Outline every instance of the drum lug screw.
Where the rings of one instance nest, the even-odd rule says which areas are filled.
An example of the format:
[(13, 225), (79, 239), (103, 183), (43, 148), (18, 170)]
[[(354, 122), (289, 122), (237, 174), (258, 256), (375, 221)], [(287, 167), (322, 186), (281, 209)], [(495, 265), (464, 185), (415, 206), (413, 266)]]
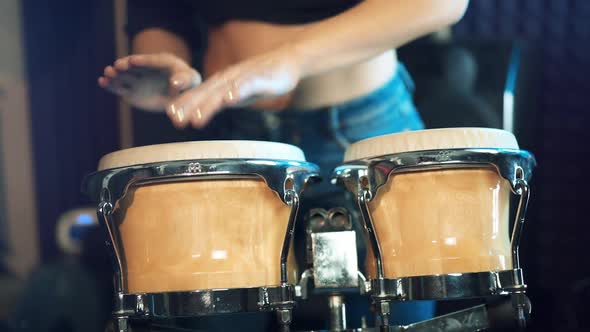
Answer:
[(139, 315), (148, 315), (149, 313), (144, 303), (144, 300), (142, 296), (141, 295), (137, 295), (136, 300), (136, 313)]
[(512, 294), (512, 304), (515, 311), (515, 317), (517, 324), (518, 329), (521, 330), (525, 329), (527, 325), (527, 319), (530, 312), (530, 304), (525, 294), (520, 292)]
[(380, 321), (380, 325), (381, 327), (380, 331), (388, 331), (389, 327), (390, 308), (390, 304), (389, 301), (385, 300), (378, 300), (375, 306), (376, 307), (378, 322)]
[(286, 332), (291, 331), (289, 327), (292, 321), (292, 313), (290, 309), (278, 309), (276, 310), (278, 322), (281, 327), (281, 332)]
[(267, 308), (270, 304), (269, 296), (268, 291), (266, 287), (261, 287), (259, 290), (259, 297), (258, 306), (261, 308)]
[(128, 322), (128, 318), (126, 317), (118, 317), (117, 319), (116, 317), (115, 326), (116, 332), (129, 332)]

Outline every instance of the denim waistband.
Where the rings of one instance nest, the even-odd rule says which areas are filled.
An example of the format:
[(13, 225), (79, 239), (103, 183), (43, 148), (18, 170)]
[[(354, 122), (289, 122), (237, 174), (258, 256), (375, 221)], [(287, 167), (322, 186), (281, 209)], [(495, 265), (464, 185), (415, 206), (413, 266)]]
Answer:
[(298, 140), (285, 139), (285, 133), (288, 137), (289, 128), (300, 127), (296, 130), (301, 136), (313, 132), (314, 136), (324, 133), (337, 140), (342, 147), (346, 148), (349, 143), (337, 134), (342, 126), (346, 126), (347, 119), (356, 118), (364, 116), (371, 116), (368, 106), (389, 99), (395, 104), (395, 99), (407, 98), (408, 93), (412, 94), (414, 90), (414, 83), (406, 68), (402, 63), (398, 63), (397, 70), (390, 80), (369, 94), (346, 102), (313, 110), (304, 111), (293, 109), (286, 109), (280, 112), (256, 111), (249, 111), (260, 113), (265, 128), (269, 134), (269, 139), (279, 141), (289, 141), (289, 143), (299, 144)]
[[(292, 117), (296, 117), (302, 119), (306, 118), (311, 119), (322, 116), (321, 114), (334, 109), (345, 110), (351, 108), (359, 108), (368, 103), (372, 100), (386, 98), (390, 97), (389, 92), (393, 86), (402, 83), (409, 92), (413, 93), (415, 89), (414, 83), (406, 67), (399, 61), (396, 70), (396, 71), (388, 81), (372, 92), (366, 95), (342, 103), (316, 109), (303, 111), (295, 109), (286, 109), (280, 112), (276, 113), (285, 118)], [(273, 114), (272, 112), (268, 112), (269, 114)]]

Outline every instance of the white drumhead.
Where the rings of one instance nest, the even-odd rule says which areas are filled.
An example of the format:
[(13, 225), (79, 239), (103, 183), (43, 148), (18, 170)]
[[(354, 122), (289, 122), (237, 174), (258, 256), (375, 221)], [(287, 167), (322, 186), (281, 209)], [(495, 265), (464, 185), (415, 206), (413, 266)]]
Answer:
[(349, 161), (411, 151), (464, 148), (495, 148), (518, 149), (519, 147), (515, 136), (510, 132), (498, 129), (486, 128), (445, 128), (441, 129), (431, 129), (405, 132), (374, 137), (360, 141), (350, 145), (345, 154), (344, 161)]
[(152, 145), (133, 148), (118, 151), (105, 155), (99, 162), (98, 170), (102, 170), (128, 166), (159, 162), (198, 159), (231, 159), (236, 158), (257, 159), (285, 160), (306, 162), (303, 151), (295, 146), (277, 142), (228, 140), (226, 141), (198, 141)]

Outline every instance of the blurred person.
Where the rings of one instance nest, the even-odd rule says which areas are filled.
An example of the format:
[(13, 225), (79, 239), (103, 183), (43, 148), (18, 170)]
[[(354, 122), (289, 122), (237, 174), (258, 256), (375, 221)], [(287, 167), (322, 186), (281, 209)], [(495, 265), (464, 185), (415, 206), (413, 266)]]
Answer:
[[(135, 128), (137, 137), (146, 137), (140, 144), (153, 143), (154, 132), (165, 133), (164, 141), (241, 139), (275, 141), (296, 145), (304, 151), (307, 160), (320, 166), (323, 182), (310, 188), (303, 196), (300, 217), (313, 207), (329, 208), (343, 205), (357, 215), (350, 198), (340, 189), (326, 181), (335, 167), (342, 162), (345, 149), (353, 142), (374, 136), (425, 128), (412, 100), (413, 82), (405, 67), (397, 59), (395, 49), (417, 38), (449, 26), (461, 19), (468, 5), (468, 0), (445, 1), (435, 0), (309, 0), (240, 2), (231, 0), (195, 1), (128, 0), (128, 16), (127, 29), (131, 43), (131, 55), (116, 60), (97, 81), (100, 86), (120, 96), (136, 108), (153, 112), (151, 125)], [(405, 324), (430, 318), (434, 315), (434, 302), (424, 301), (395, 305), (393, 312), (393, 324)], [(176, 130), (164, 131), (171, 123)], [(299, 227), (296, 238), (303, 238)], [(360, 248), (365, 244), (359, 239)]]

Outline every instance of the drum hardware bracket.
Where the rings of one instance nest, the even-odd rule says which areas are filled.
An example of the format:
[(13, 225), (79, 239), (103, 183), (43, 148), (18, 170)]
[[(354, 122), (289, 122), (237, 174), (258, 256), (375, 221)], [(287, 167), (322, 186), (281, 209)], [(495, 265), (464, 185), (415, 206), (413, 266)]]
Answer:
[(315, 288), (336, 288), (340, 289), (347, 288), (354, 288), (359, 287), (356, 244), (356, 233), (351, 230), (349, 231), (312, 233), (311, 236), (313, 256), (313, 267), (312, 271)]
[[(122, 246), (117, 242), (118, 240), (114, 230), (115, 226), (114, 222), (112, 218), (113, 206), (110, 202), (105, 200), (98, 205), (97, 212), (98, 219), (104, 226), (107, 231), (107, 235), (106, 246), (111, 258), (112, 263), (115, 274), (114, 278), (115, 286), (115, 291), (120, 294), (125, 288), (125, 279), (123, 278), (124, 264), (121, 251)], [(108, 190), (104, 189), (102, 193), (106, 193), (105, 198), (109, 196), (108, 194)]]
[[(265, 311), (277, 309), (292, 309), (295, 305), (295, 286), (285, 284), (280, 286), (272, 288), (266, 287), (262, 287), (258, 288), (258, 295), (259, 293), (258, 302), (258, 306), (261, 311)], [(276, 294), (272, 294), (273, 291)]]
[(360, 294), (362, 295), (370, 293), (372, 288), (371, 289), (371, 284), (361, 272), (359, 270), (358, 274), (359, 286)]
[[(316, 289), (314, 284), (313, 269), (311, 268), (304, 271), (301, 276), (299, 284), (295, 286), (294, 292), (296, 298), (300, 298), (304, 300), (309, 298), (309, 294)], [(363, 295), (371, 293), (371, 284), (361, 272), (357, 270), (357, 277), (358, 283), (357, 287), (353, 288), (345, 289), (344, 288), (336, 289), (340, 292), (351, 290), (358, 290), (359, 294)], [(328, 288), (325, 292), (329, 293), (334, 291), (334, 288)]]
[(375, 320), (376, 324), (378, 324), (380, 332), (388, 332), (390, 329), (390, 324), (389, 320), (390, 316), (390, 300), (373, 299), (373, 303), (375, 310), (376, 315)]
[(520, 196), (519, 202), (517, 208), (511, 239), (511, 247), (513, 263), (515, 269), (520, 269), (520, 265), (519, 250), (521, 237), (524, 226), (525, 221), (525, 217), (528, 204), (530, 197), (530, 193), (529, 186), (527, 182), (524, 178), (521, 177), (516, 180), (515, 189), (514, 191), (516, 195)]
[(392, 328), (392, 331), (407, 331), (402, 327), (389, 327), (389, 302), (394, 301), (435, 300), (446, 300), (472, 298), (483, 298), (493, 296), (510, 296), (514, 310), (515, 320), (520, 328), (525, 327), (530, 310), (526, 295), (526, 286), (523, 281), (522, 270), (516, 269), (494, 272), (485, 272), (428, 276), (408, 277), (393, 279), (371, 279), (371, 296), (377, 317), (376, 322), (381, 322), (381, 331), (391, 331), (386, 328)]
[[(359, 275), (356, 240), (356, 234), (352, 227), (352, 220), (349, 212), (345, 208), (337, 207), (329, 210), (321, 209), (311, 209), (304, 219), (306, 226), (306, 247), (307, 255), (306, 260), (310, 267), (300, 276), (299, 293), (306, 299), (311, 288), (329, 292), (341, 292), (347, 289), (359, 289)], [(313, 287), (309, 286), (309, 281), (313, 281)]]
[(371, 289), (370, 294), (373, 299), (378, 300), (409, 301), (426, 300), (437, 300), (479, 298), (494, 296), (502, 296), (525, 293), (526, 289), (521, 269), (485, 272), (463, 273), (406, 277), (391, 279), (370, 279)]
[(377, 278), (378, 280), (383, 279), (384, 275), (380, 245), (374, 228), (371, 216), (368, 205), (372, 195), (369, 189), (365, 188), (359, 192), (357, 198), (363, 221), (365, 236), (368, 239), (375, 258)]
[(290, 330), (290, 325), (292, 321), (292, 308), (282, 308), (276, 310), (277, 319), (280, 327), (280, 331), (283, 332), (289, 332)]
[(204, 179), (256, 178), (264, 180), (270, 189), (277, 193), (284, 203), (289, 204), (290, 191), (300, 194), (308, 183), (315, 181), (319, 178), (319, 169), (317, 165), (306, 162), (270, 160), (262, 159), (201, 159), (197, 160), (185, 160), (154, 163), (130, 166), (104, 170), (92, 173), (85, 177), (81, 190), (88, 195), (93, 201), (101, 201), (116, 202), (124, 196), (130, 187), (135, 185), (162, 182), (180, 181)]
[(309, 282), (312, 281), (313, 277), (313, 270), (311, 267), (310, 269), (306, 269), (302, 274), (300, 278), (299, 284), (295, 286), (295, 296), (302, 299), (308, 299), (310, 291), (312, 286), (309, 286)]
[(350, 213), (345, 208), (337, 207), (329, 210), (321, 209), (311, 209), (304, 219), (306, 226), (306, 260), (309, 267), (302, 273), (299, 284), (296, 288), (296, 296), (306, 300), (312, 292), (327, 295), (328, 305), (330, 314), (329, 325), (329, 331), (348, 331), (346, 327), (346, 313), (345, 294), (351, 292), (366, 294), (366, 280), (358, 268), (357, 258), (356, 233), (353, 229)]
[(338, 331), (345, 330), (347, 326), (346, 317), (346, 305), (345, 300), (343, 295), (339, 294), (331, 294), (328, 298), (328, 304), (330, 311), (330, 329)]
[(526, 328), (527, 324), (528, 317), (530, 313), (527, 309), (527, 306), (529, 310), (527, 298), (524, 292), (519, 292), (511, 295), (512, 306), (514, 309), (515, 320), (519, 329), (523, 329)]
[(288, 277), (287, 262), (290, 248), (291, 244), (295, 231), (295, 225), (299, 209), (299, 197), (296, 191), (292, 189), (287, 189), (285, 192), (285, 202), (292, 207), (291, 208), (287, 229), (283, 243), (283, 246), (281, 252), (280, 263), (281, 281), (282, 285), (286, 285), (288, 281)]
[(116, 332), (128, 332), (129, 330), (129, 324), (128, 317), (116, 316), (114, 321), (115, 325), (114, 327)]
[(112, 314), (119, 332), (128, 332), (129, 320), (139, 320), (163, 318), (204, 316), (214, 314), (224, 314), (246, 312), (264, 312), (275, 311), (280, 324), (284, 325), (292, 320), (292, 311), (295, 306), (295, 285), (281, 285), (273, 287), (268, 287), (233, 289), (221, 289), (201, 290), (189, 292), (174, 292), (131, 294), (117, 293), (115, 308)]
[(472, 168), (478, 168), (482, 166), (494, 168), (500, 176), (509, 182), (514, 192), (518, 191), (518, 183), (520, 179), (529, 182), (532, 173), (523, 171), (531, 169), (537, 164), (533, 155), (526, 150), (484, 148), (478, 149), (468, 148), (470, 149), (447, 149), (443, 151), (444, 158), (441, 158), (441, 150), (430, 150), (406, 152), (364, 159), (345, 163), (335, 169), (331, 180), (333, 184), (340, 183), (345, 186), (347, 190), (358, 196), (364, 190), (369, 190), (368, 202), (373, 198), (381, 187), (386, 184), (391, 175), (396, 174), (415, 171), (430, 170)]

